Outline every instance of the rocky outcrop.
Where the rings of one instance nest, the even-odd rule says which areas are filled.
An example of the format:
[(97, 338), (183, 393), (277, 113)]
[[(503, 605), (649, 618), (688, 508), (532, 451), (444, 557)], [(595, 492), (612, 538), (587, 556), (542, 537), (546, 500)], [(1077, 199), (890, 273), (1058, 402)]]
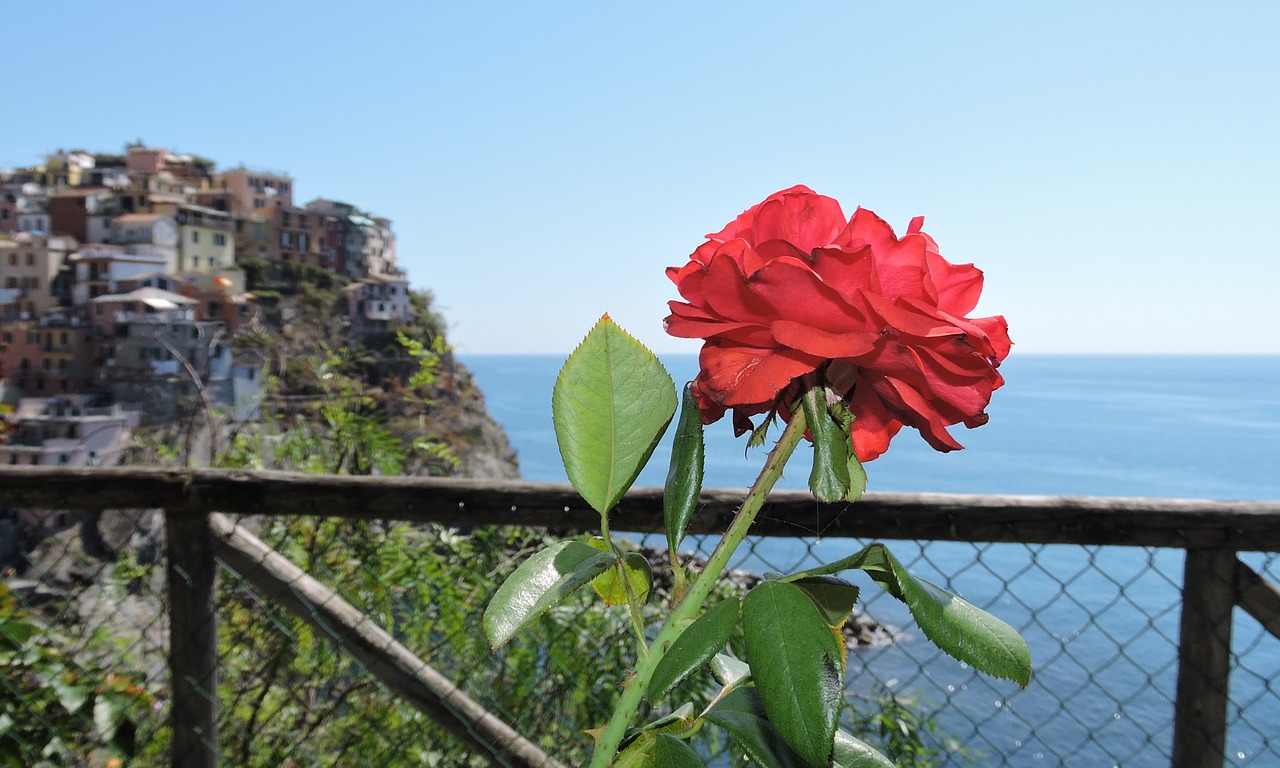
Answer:
[[(452, 353), (441, 357), (441, 370), (436, 383), (429, 388), (426, 404), (416, 407), (390, 406), (392, 413), (389, 423), (393, 431), (411, 444), (413, 437), (425, 437), (443, 442), (457, 462), (447, 473), (452, 475), (480, 479), (508, 480), (521, 478), (517, 456), (504, 429), (488, 412), (483, 394), (470, 371)], [(409, 474), (426, 474), (430, 469), (421, 461), (410, 461)]]

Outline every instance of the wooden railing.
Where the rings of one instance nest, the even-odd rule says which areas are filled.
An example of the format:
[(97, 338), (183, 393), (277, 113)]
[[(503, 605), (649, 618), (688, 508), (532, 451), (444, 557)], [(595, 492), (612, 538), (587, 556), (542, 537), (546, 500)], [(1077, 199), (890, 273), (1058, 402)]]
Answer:
[[(213, 606), (215, 558), (222, 557), (267, 594), (287, 603), (310, 589), (325, 590), (218, 513), (304, 515), (431, 522), (453, 525), (521, 524), (571, 531), (595, 530), (599, 519), (567, 485), (446, 479), (317, 476), (291, 473), (205, 470), (0, 468), (0, 503), (9, 508), (54, 509), (164, 508), (167, 519), (171, 623), (188, 631), (170, 633), (174, 766), (216, 766), (216, 613)], [(1233, 608), (1239, 606), (1280, 638), (1280, 590), (1236, 558), (1239, 551), (1280, 552), (1280, 503), (1033, 496), (973, 496), (938, 494), (868, 494), (854, 506), (816, 504), (809, 493), (784, 491), (770, 494), (766, 513), (752, 529), (758, 535), (792, 536), (817, 529), (830, 537), (1168, 547), (1186, 550), (1172, 762), (1174, 768), (1219, 768), (1224, 764)], [(483, 710), (467, 708), (469, 700), (334, 594), (315, 592), (303, 612), (396, 692), (452, 728), (463, 740), (482, 745), (496, 764), (547, 767), (559, 765)], [(662, 532), (661, 489), (640, 489), (628, 493), (610, 520), (614, 530)], [(722, 531), (742, 496), (736, 491), (705, 491), (691, 532)], [(316, 619), (314, 605), (328, 605), (325, 615)]]

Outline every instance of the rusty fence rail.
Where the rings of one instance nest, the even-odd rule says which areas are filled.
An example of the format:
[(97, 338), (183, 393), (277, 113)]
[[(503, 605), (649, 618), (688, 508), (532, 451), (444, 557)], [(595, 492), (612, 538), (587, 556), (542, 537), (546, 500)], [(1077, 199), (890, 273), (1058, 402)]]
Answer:
[[(140, 630), (136, 644), (164, 647), (163, 663), (144, 657), (137, 675), (170, 726), (150, 733), (153, 762), (185, 766), (257, 764), (263, 721), (296, 718), (279, 764), (359, 765), (356, 746), (325, 743), (320, 754), (296, 752), (322, 731), (316, 712), (348, 717), (370, 684), (415, 710), (382, 712), (397, 722), (421, 714), (437, 727), (443, 747), (404, 743), (405, 764), (554, 766), (574, 759), (565, 735), (550, 736), (562, 698), (589, 710), (615, 679), (574, 686), (591, 668), (577, 652), (534, 644), (491, 662), (485, 648), (463, 662), (449, 655), (480, 635), (471, 619), (485, 603), (493, 579), (468, 581), (456, 606), (424, 598), (430, 617), (408, 615), (410, 602), (382, 599), (424, 589), (443, 562), (469, 567), (488, 579), (537, 539), (486, 534), (495, 526), (573, 533), (595, 529), (597, 517), (564, 485), (444, 479), (333, 477), (289, 473), (208, 470), (0, 468), (7, 582), (22, 606), (46, 601), (33, 615), (57, 618), (75, 601), (114, 599), (39, 550), (53, 542), (135, 558), (143, 513), (126, 514), (123, 529), (102, 522), (114, 510), (152, 510), (168, 533), (151, 558), (165, 567), (130, 590), (160, 592), (153, 622)], [(1025, 694), (990, 687), (930, 656), (924, 644), (906, 640), (860, 652), (851, 662), (882, 690), (909, 690), (926, 717), (934, 717), (982, 763), (995, 765), (1060, 764), (1170, 765), (1181, 768), (1280, 762), (1275, 726), (1280, 694), (1274, 683), (1279, 646), (1280, 503), (1153, 499), (870, 494), (855, 505), (818, 505), (804, 492), (773, 493), (738, 567), (757, 572), (835, 559), (844, 540), (903, 540), (912, 568), (1013, 619), (1032, 643), (1037, 676)], [(327, 642), (355, 664), (328, 660), (342, 674), (282, 698), (268, 689), (219, 678), (234, 663), (287, 659), (259, 671), (273, 677), (322, 669), (297, 651)], [(362, 549), (326, 555), (292, 529), (274, 543), (292, 548), (291, 558), (267, 545), (274, 522), (306, 520), (358, 523)], [(410, 538), (411, 559), (389, 584), (350, 578), (352, 551), (375, 559), (402, 523), (411, 533), (430, 525), (433, 538)], [(639, 489), (625, 496), (610, 526), (642, 536), (662, 531), (661, 490)], [(732, 516), (740, 491), (708, 491), (691, 527), (695, 551)], [(505, 677), (522, 652), (547, 680), (543, 688)], [(274, 634), (234, 634), (260, 614), (272, 616)], [(359, 739), (381, 728), (376, 712), (347, 739)], [(481, 555), (468, 538), (515, 548)], [(891, 601), (871, 601), (867, 610), (896, 619)], [(995, 697), (989, 712), (964, 703), (975, 695)], [(961, 760), (940, 747), (929, 754), (938, 765)], [(134, 604), (126, 593), (107, 612), (130, 613)], [(448, 631), (440, 629), (444, 610), (459, 614)], [(1083, 636), (1104, 639), (1080, 652)], [(4, 747), (4, 714), (0, 711), (0, 757)], [(418, 637), (413, 626), (438, 627)]]

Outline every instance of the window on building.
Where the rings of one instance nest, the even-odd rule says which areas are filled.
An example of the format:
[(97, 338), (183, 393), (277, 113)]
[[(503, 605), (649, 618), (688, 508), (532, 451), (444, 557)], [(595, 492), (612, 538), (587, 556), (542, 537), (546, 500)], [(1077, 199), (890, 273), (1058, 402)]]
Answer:
[(255, 198), (253, 202), (253, 207), (256, 209), (260, 209), (265, 207), (265, 201), (260, 198)]
[(17, 265), (17, 253), (10, 253), (9, 258), (9, 263), (12, 267)]
[(194, 229), (191, 233), (191, 243), (199, 243), (199, 232)]
[(226, 242), (226, 236), (221, 233), (215, 233), (213, 236), (213, 241), (214, 245), (219, 246), (225, 246)]
[(9, 458), (9, 465), (16, 465), (18, 462), (18, 457), (16, 453), (10, 453)]
[(59, 343), (63, 345), (68, 344), (68, 335), (66, 331), (59, 332)]
[(26, 255), (26, 264), (29, 266), (33, 266), (35, 263), (35, 254), (29, 251)]

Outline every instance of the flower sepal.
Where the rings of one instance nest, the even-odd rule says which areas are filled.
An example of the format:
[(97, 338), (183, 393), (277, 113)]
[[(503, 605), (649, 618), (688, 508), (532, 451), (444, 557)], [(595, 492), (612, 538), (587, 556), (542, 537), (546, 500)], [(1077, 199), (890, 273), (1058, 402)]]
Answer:
[(815, 386), (806, 391), (801, 400), (813, 445), (813, 464), (809, 479), (809, 485), (817, 500), (825, 502), (856, 501), (866, 489), (867, 475), (852, 444), (851, 429), (854, 417), (851, 411), (825, 387)]

